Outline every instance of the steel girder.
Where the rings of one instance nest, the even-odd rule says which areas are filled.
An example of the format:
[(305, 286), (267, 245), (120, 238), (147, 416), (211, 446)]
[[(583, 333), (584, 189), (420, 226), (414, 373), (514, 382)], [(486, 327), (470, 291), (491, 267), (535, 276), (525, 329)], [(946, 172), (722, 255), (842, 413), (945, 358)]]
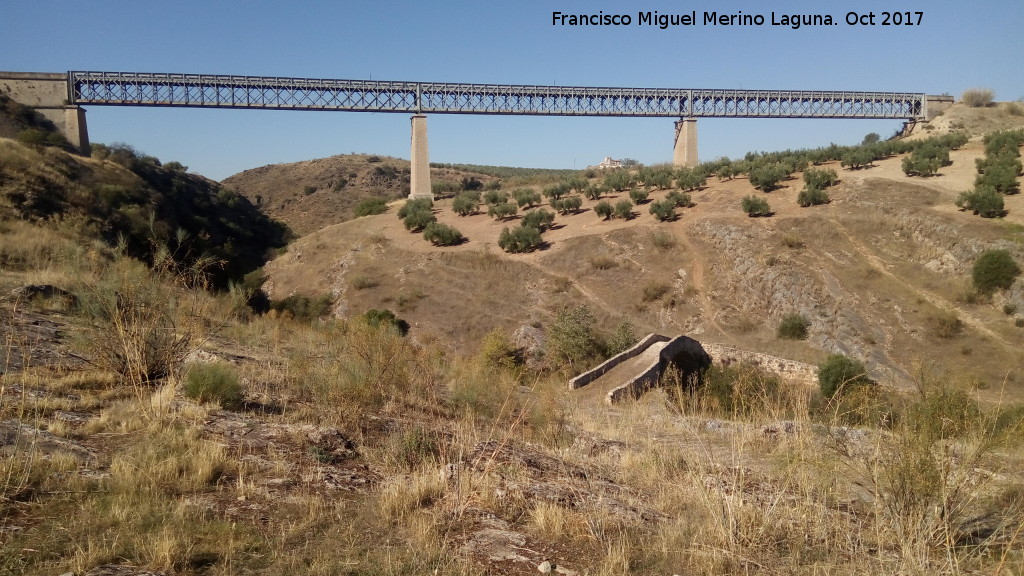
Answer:
[(212, 75), (73, 71), (68, 74), (70, 103), (78, 104), (205, 107), (427, 113), (580, 116), (787, 118), (850, 118), (919, 119), (924, 117), (926, 94), (912, 93), (822, 91), (668, 89), (537, 86), (316, 79)]

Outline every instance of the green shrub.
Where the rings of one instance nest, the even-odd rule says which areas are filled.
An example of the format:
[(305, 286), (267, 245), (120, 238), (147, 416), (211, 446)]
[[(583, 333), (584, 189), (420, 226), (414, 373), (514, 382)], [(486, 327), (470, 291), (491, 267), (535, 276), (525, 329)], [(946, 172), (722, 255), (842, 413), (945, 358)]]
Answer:
[(665, 200), (673, 203), (674, 206), (683, 208), (687, 207), (691, 207), (694, 205), (689, 194), (674, 190), (666, 194)]
[(852, 393), (857, 387), (874, 385), (874, 381), (867, 377), (867, 371), (863, 363), (841, 354), (832, 354), (819, 367), (818, 378), (820, 390), (824, 397), (830, 399), (837, 394), (844, 395)]
[(355, 210), (355, 217), (361, 217), (371, 215), (384, 214), (387, 210), (387, 204), (385, 199), (381, 198), (371, 198), (362, 200), (357, 206)]
[(583, 191), (583, 195), (588, 199), (592, 200), (596, 200), (600, 198), (603, 192), (602, 188), (596, 185), (588, 185)]
[(552, 202), (556, 201), (566, 194), (568, 194), (571, 189), (570, 185), (565, 182), (545, 187), (542, 193), (544, 197), (548, 198)]
[(630, 348), (639, 341), (639, 337), (636, 333), (633, 323), (627, 318), (623, 317), (617, 325), (612, 334), (608, 339), (606, 352), (609, 357), (613, 356)]
[(630, 200), (623, 199), (616, 203), (614, 215), (618, 218), (629, 220), (633, 214), (632, 212), (633, 204)]
[(603, 185), (610, 190), (620, 191), (629, 188), (633, 183), (633, 179), (630, 173), (626, 170), (616, 170), (606, 174)]
[(397, 216), (400, 220), (404, 220), (408, 215), (414, 212), (430, 212), (434, 202), (428, 198), (408, 199), (403, 206), (398, 210)]
[(455, 213), (461, 216), (468, 216), (476, 213), (479, 207), (479, 201), (468, 195), (458, 195), (453, 201), (452, 208)]
[(971, 211), (975, 214), (985, 218), (992, 218), (1004, 216), (1006, 212), (1004, 206), (1004, 201), (1002, 196), (992, 188), (987, 186), (981, 186), (969, 191), (961, 192), (955, 200), (955, 205), (963, 210), (967, 210)]
[(741, 209), (751, 217), (770, 216), (771, 212), (770, 207), (766, 199), (756, 196), (746, 196), (741, 201)]
[(521, 253), (530, 252), (538, 248), (542, 242), (541, 233), (538, 229), (527, 226), (520, 226), (512, 229), (504, 228), (499, 236), (498, 245), (505, 251), (511, 253)]
[(1020, 268), (1007, 250), (994, 249), (983, 252), (975, 262), (972, 272), (973, 283), (978, 291), (988, 296), (998, 290), (1010, 288), (1016, 278), (1020, 273)]
[(271, 301), (269, 307), (280, 314), (288, 313), (296, 320), (302, 322), (307, 322), (321, 317), (327, 314), (330, 310), (332, 299), (328, 293), (315, 298), (301, 295), (291, 295), (282, 300), (277, 300)]
[(518, 210), (516, 205), (506, 201), (506, 202), (491, 204), (488, 209), (488, 215), (498, 220), (504, 220), (510, 218), (516, 214)]
[(453, 246), (462, 243), (465, 239), (463, 235), (455, 228), (438, 222), (432, 222), (425, 227), (423, 235), (425, 240), (436, 246)]
[(611, 203), (607, 201), (600, 201), (593, 208), (596, 214), (606, 220), (610, 218), (614, 214), (614, 209)]
[(798, 205), (802, 207), (806, 207), (825, 204), (830, 202), (830, 198), (826, 191), (819, 188), (812, 188), (808, 187), (803, 189), (799, 194), (797, 198)]
[(582, 205), (582, 199), (578, 196), (570, 196), (567, 197), (551, 201), (551, 206), (562, 215), (578, 212)]
[(648, 190), (640, 189), (634, 189), (629, 191), (629, 195), (631, 199), (634, 203), (638, 205), (643, 203), (647, 201), (649, 194)]
[(506, 192), (498, 190), (488, 190), (483, 197), (483, 201), (490, 206), (507, 203), (509, 199), (509, 194)]
[(410, 326), (407, 322), (397, 317), (392, 311), (385, 309), (370, 309), (359, 318), (368, 325), (374, 328), (385, 327), (394, 330), (398, 335), (406, 336)]
[(541, 200), (540, 194), (532, 189), (523, 188), (514, 190), (512, 194), (519, 208), (525, 208), (540, 204)]
[(651, 233), (651, 241), (654, 246), (663, 250), (673, 249), (678, 244), (678, 240), (672, 233), (665, 231), (655, 231)]
[(436, 221), (436, 217), (432, 212), (428, 211), (419, 210), (407, 214), (403, 219), (403, 224), (406, 229), (412, 232), (418, 232), (423, 230), (430, 224)]
[(243, 392), (237, 373), (232, 365), (224, 362), (193, 364), (188, 370), (185, 381), (185, 395), (199, 402), (218, 402), (223, 408), (234, 408), (243, 405)]
[(784, 316), (779, 325), (777, 331), (777, 337), (782, 339), (799, 340), (807, 339), (810, 321), (800, 314), (796, 313), (792, 313)]
[(789, 173), (787, 168), (779, 164), (769, 164), (765, 165), (759, 165), (751, 168), (748, 177), (751, 184), (754, 188), (765, 192), (769, 192), (777, 187), (779, 182), (787, 177)]
[(573, 308), (564, 308), (560, 310), (548, 331), (548, 336), (545, 346), (546, 354), (556, 366), (569, 368), (574, 373), (580, 372), (603, 357), (604, 353), (599, 335), (596, 330), (596, 318), (586, 305), (580, 305)]
[(675, 207), (675, 203), (669, 200), (651, 203), (649, 211), (658, 220), (663, 222), (673, 220), (676, 218)]
[(828, 169), (808, 169), (803, 174), (803, 178), (807, 188), (812, 188), (823, 189), (833, 185), (838, 181), (838, 176), (834, 170)]
[(963, 326), (962, 322), (953, 311), (946, 310), (930, 315), (927, 320), (935, 336), (944, 339), (950, 339), (956, 337), (961, 331)]
[(555, 215), (553, 212), (540, 208), (525, 213), (521, 221), (521, 226), (526, 227), (534, 228), (542, 232), (548, 229), (553, 223)]

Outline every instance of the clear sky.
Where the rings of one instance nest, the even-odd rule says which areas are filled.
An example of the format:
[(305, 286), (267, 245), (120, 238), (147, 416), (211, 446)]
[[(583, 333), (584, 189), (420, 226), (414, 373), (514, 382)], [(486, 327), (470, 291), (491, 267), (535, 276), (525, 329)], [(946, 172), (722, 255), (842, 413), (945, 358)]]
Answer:
[[(192, 0), (154, 2), (146, 0), (30, 1), (7, 0), (0, 11), (0, 70), (50, 72), (83, 70), (230, 74), (324, 78), (635, 87), (904, 91), (959, 95), (966, 87), (992, 88), (1000, 101), (1024, 98), (1024, 3), (1019, 0), (972, 1), (922, 0), (799, 1), (651, 0), (414, 2), (349, 0), (313, 2)], [(358, 152), (409, 158), (408, 114), (215, 110), (92, 106), (86, 109), (91, 140), (105, 143), (124, 142), (165, 161), (175, 160), (218, 180), (250, 167)], [(672, 160), (673, 119), (470, 116), (433, 114), (428, 119), (430, 161), (580, 169), (607, 156), (633, 158), (649, 164)], [(899, 121), (699, 119), (699, 158), (741, 157), (745, 152), (856, 143), (870, 131), (887, 137), (901, 126)], [(637, 12), (669, 14), (763, 14), (764, 26), (682, 26), (665, 29), (637, 24)], [(631, 14), (631, 26), (554, 26), (553, 12)], [(771, 14), (829, 14), (838, 25), (794, 28), (770, 25)], [(881, 26), (882, 11), (923, 11), (920, 26)], [(848, 12), (875, 13), (875, 26), (846, 25)]]

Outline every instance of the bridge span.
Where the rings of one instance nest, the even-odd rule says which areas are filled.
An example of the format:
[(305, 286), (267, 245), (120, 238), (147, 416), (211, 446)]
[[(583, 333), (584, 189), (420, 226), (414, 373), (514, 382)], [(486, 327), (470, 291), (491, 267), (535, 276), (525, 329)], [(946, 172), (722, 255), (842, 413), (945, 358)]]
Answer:
[(898, 119), (911, 122), (928, 119), (949, 105), (949, 100), (920, 93), (884, 92), (638, 88), (548, 86), (321, 79), (220, 75), (82, 71), (71, 71), (66, 74), (0, 73), (0, 89), (26, 105), (74, 110), (77, 127), (66, 127), (73, 142), (88, 144), (82, 105), (229, 108), (412, 113), (412, 197), (431, 196), (426, 134), (426, 114), (485, 114), (563, 116), (676, 117), (673, 164), (689, 166), (697, 164), (696, 118), (807, 118)]

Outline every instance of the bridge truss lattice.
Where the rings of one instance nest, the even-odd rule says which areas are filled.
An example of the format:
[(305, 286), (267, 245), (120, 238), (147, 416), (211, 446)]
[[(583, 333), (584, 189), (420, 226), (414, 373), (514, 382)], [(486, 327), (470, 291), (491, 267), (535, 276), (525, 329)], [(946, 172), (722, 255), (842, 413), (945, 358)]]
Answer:
[(927, 99), (924, 93), (822, 91), (615, 88), (314, 79), (218, 75), (69, 71), (69, 100), (71, 104), (356, 111), (381, 112), (570, 116), (792, 118), (924, 119)]

